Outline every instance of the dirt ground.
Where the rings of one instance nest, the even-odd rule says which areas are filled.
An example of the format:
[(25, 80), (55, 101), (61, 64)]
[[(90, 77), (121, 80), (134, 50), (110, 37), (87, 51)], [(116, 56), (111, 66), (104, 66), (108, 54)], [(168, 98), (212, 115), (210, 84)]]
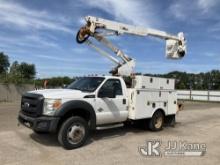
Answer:
[[(199, 164), (220, 164), (220, 104), (214, 103), (193, 103), (185, 102), (185, 109), (177, 114), (177, 122), (175, 127), (165, 127), (161, 132), (155, 132), (145, 131), (135, 127), (119, 128), (101, 131), (97, 131), (91, 135), (91, 139), (84, 147), (74, 150), (64, 150), (59, 144), (55, 135), (50, 135), (46, 134), (42, 135), (38, 135), (34, 133), (29, 129), (22, 126), (17, 127), (17, 114), (19, 110), (19, 103), (0, 103), (0, 165), (9, 164), (33, 165), (38, 164), (66, 164), (70, 165), (79, 164), (101, 165), (110, 164), (132, 164), (136, 165), (143, 164), (161, 164), (165, 165), (176, 164), (186, 164), (190, 165)], [(169, 140), (174, 141), (186, 141), (192, 143), (206, 143), (207, 151), (203, 157), (188, 157), (184, 156), (180, 157), (168, 157), (163, 155), (160, 157), (149, 157), (141, 155), (138, 148), (145, 145), (147, 140), (158, 139), (162, 142), (162, 146), (166, 144)]]

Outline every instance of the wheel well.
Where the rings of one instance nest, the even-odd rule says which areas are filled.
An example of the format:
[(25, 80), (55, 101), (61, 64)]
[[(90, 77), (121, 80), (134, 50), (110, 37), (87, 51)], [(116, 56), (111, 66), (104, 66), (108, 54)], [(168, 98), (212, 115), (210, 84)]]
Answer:
[(88, 122), (90, 128), (90, 124), (89, 122), (91, 118), (91, 115), (89, 111), (82, 109), (74, 109), (72, 110), (71, 110), (68, 112), (63, 116), (61, 118), (58, 124), (58, 129), (56, 130), (59, 130), (63, 122), (70, 117), (74, 116), (78, 116), (83, 118), (84, 119)]
[(162, 113), (165, 119), (165, 113), (163, 109), (160, 108), (158, 109), (154, 112), (152, 116), (157, 112), (159, 111), (162, 112)]

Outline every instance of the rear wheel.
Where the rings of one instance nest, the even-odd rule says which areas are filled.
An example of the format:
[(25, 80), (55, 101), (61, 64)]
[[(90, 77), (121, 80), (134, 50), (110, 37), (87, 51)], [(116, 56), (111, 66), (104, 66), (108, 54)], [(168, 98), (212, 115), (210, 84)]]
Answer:
[(76, 116), (72, 117), (71, 117), (64, 122), (61, 127), (58, 134), (58, 140), (63, 147), (67, 149), (74, 149), (80, 147), (85, 143), (88, 138), (89, 131), (88, 124), (83, 118)]
[(149, 121), (149, 129), (153, 131), (158, 131), (162, 130), (164, 123), (164, 113), (163, 115), (162, 111), (156, 111), (152, 117)]

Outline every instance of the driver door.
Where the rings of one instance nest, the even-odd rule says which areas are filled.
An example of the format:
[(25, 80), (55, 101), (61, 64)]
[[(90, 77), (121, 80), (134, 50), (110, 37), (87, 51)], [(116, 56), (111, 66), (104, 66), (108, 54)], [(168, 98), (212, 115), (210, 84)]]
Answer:
[(118, 79), (108, 79), (102, 86), (98, 91), (96, 100), (96, 104), (97, 122), (98, 125), (102, 124), (113, 123), (121, 122), (126, 120), (128, 115), (128, 112), (126, 108), (127, 106), (126, 97), (125, 99), (125, 94), (123, 94), (122, 86), (120, 80)]

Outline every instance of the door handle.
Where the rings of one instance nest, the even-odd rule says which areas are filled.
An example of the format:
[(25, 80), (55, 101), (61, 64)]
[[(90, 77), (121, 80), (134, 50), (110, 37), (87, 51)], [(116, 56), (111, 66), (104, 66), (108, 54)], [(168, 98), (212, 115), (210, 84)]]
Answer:
[(122, 102), (124, 104), (126, 104), (126, 99), (123, 99)]

